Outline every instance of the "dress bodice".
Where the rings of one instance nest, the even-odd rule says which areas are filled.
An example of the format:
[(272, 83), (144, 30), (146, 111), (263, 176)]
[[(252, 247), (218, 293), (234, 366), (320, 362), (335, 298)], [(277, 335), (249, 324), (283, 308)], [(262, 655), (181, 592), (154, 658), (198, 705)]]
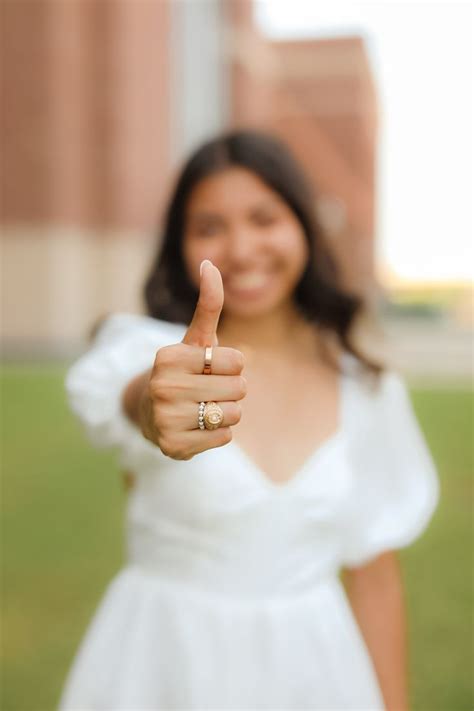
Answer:
[(162, 461), (159, 476), (153, 476), (153, 468), (138, 478), (138, 485), (131, 495), (128, 512), (129, 559), (173, 578), (207, 588), (211, 586), (229, 594), (250, 595), (283, 594), (308, 590), (327, 574), (336, 571), (344, 537), (339, 529), (344, 526), (353, 483), (343, 440), (337, 436), (312, 457), (288, 484), (272, 485), (233, 441), (220, 450), (211, 450), (187, 462)]
[(339, 430), (316, 450), (287, 484), (273, 484), (234, 440), (224, 447), (210, 450), (186, 462), (167, 458), (128, 421), (121, 408), (121, 395), (127, 382), (136, 374), (150, 367), (158, 347), (180, 341), (186, 328), (145, 317), (118, 314), (109, 318), (100, 330), (93, 347), (74, 364), (67, 376), (67, 387), (72, 406), (96, 444), (119, 447), (122, 465), (133, 469), (137, 482), (129, 497), (127, 513), (127, 549), (130, 562), (172, 578), (207, 589), (243, 596), (304, 593), (343, 565), (352, 566), (362, 564), (384, 550), (408, 545), (425, 529), (438, 501), (438, 479), (402, 381), (394, 373), (385, 373), (377, 387), (366, 384), (348, 359), (342, 377), (342, 415)]

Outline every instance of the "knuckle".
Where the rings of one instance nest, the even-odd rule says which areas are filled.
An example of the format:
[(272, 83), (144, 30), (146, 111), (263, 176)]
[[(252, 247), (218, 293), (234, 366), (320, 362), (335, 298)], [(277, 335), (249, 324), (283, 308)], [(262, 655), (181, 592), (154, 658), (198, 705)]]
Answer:
[(168, 438), (166, 437), (160, 437), (158, 443), (162, 453), (166, 456), (173, 458), (173, 448)]
[(177, 460), (188, 460), (193, 456), (190, 452), (186, 450), (176, 442), (172, 436), (167, 435), (160, 438), (159, 445), (161, 450), (164, 455), (172, 459)]
[(159, 348), (155, 357), (155, 367), (158, 372), (162, 369), (176, 364), (180, 359), (182, 354), (183, 344), (172, 344)]
[(181, 393), (187, 391), (188, 385), (184, 378), (169, 375), (159, 374), (150, 379), (149, 390), (150, 398), (154, 401), (159, 401), (172, 402), (179, 398)]
[(169, 364), (171, 361), (170, 349), (171, 351), (172, 346), (164, 346), (159, 348), (156, 354), (155, 359), (155, 367), (158, 369)]
[(158, 375), (151, 378), (149, 385), (149, 394), (152, 401), (160, 400), (164, 400), (168, 399), (170, 392), (170, 387), (169, 383), (167, 379), (163, 377)]
[(244, 356), (242, 352), (236, 349), (231, 349), (230, 353), (230, 357), (231, 365), (232, 369), (239, 373), (243, 370), (244, 366)]
[(165, 415), (161, 407), (155, 407), (153, 413), (153, 423), (157, 431), (161, 433), (165, 431), (166, 427), (169, 422), (169, 416)]
[(228, 417), (229, 423), (233, 425), (240, 423), (242, 413), (240, 404), (237, 402), (232, 402), (229, 406), (229, 410)]
[(218, 440), (218, 444), (221, 446), (230, 443), (232, 440), (233, 434), (232, 436), (232, 431), (230, 427), (219, 428), (219, 434), (217, 438)]
[(246, 379), (242, 376), (237, 376), (236, 383), (236, 389), (237, 395), (236, 399), (240, 399), (244, 398), (247, 393), (247, 383)]

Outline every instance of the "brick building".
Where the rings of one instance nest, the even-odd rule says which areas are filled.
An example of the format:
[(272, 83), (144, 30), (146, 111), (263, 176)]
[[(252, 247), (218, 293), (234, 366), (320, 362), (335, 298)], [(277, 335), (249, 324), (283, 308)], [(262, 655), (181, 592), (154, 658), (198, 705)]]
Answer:
[(362, 41), (358, 37), (294, 42), (272, 42), (262, 37), (254, 26), (251, 0), (208, 0), (179, 2), (156, 0), (103, 2), (99, 0), (26, 0), (3, 3), (4, 115), (3, 129), (2, 240), (2, 325), (6, 353), (61, 353), (75, 349), (97, 316), (115, 310), (141, 310), (140, 288), (156, 238), (161, 213), (180, 162), (200, 141), (229, 126), (255, 126), (271, 130), (286, 139), (306, 167), (318, 189), (320, 209), (349, 285), (367, 289), (373, 283), (374, 175), (376, 128), (375, 94)]

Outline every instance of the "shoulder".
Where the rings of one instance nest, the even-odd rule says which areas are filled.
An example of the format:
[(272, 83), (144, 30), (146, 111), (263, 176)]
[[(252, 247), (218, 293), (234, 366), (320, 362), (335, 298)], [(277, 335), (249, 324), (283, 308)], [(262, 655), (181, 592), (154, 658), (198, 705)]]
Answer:
[(385, 368), (378, 374), (371, 374), (353, 355), (345, 353), (342, 357), (341, 362), (341, 369), (344, 377), (360, 394), (373, 401), (389, 396), (394, 393), (401, 393), (406, 391), (406, 386), (402, 375), (395, 370), (390, 368)]
[(349, 419), (361, 425), (369, 421), (373, 422), (374, 418), (386, 419), (391, 413), (410, 410), (410, 400), (406, 384), (401, 374), (390, 368), (382, 370), (379, 374), (368, 373), (353, 356), (343, 356), (343, 374), (347, 395), (347, 413)]
[(416, 468), (430, 472), (434, 466), (414, 407), (406, 384), (402, 376), (396, 370), (388, 369), (381, 373), (375, 382), (368, 382), (360, 376), (347, 378), (350, 395), (347, 399), (346, 417), (348, 440), (354, 464), (362, 469), (395, 471), (392, 481), (396, 481), (399, 474), (399, 470), (405, 468), (407, 472)]
[(145, 315), (122, 312), (116, 312), (107, 316), (98, 324), (94, 338), (94, 345), (100, 345), (141, 335), (163, 343), (171, 343), (179, 341), (183, 338), (186, 330), (186, 325), (168, 322)]

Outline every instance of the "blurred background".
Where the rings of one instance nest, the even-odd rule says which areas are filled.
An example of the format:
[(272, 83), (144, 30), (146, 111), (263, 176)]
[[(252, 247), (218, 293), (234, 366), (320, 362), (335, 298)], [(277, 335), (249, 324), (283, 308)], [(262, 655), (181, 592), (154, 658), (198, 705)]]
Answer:
[(98, 318), (114, 311), (140, 312), (142, 283), (159, 234), (161, 215), (182, 161), (200, 142), (229, 127), (248, 126), (267, 129), (286, 139), (317, 187), (319, 211), (348, 287), (365, 295), (379, 316), (379, 327), (370, 334), (409, 381), (416, 409), (440, 471), (443, 501), (427, 534), (403, 554), (410, 625), (410, 674), (413, 709), (451, 711), (472, 708), (471, 540), (473, 264), (472, 243), (472, 4), (468, 2), (347, 2), (332, 0), (2, 0), (2, 160), (1, 253), (3, 533), (2, 538), (3, 710), (36, 711), (53, 708), (72, 656), (103, 590), (122, 560), (122, 518), (126, 497), (112, 454), (92, 451), (69, 413), (62, 386), (67, 366), (86, 345), (89, 331)]

